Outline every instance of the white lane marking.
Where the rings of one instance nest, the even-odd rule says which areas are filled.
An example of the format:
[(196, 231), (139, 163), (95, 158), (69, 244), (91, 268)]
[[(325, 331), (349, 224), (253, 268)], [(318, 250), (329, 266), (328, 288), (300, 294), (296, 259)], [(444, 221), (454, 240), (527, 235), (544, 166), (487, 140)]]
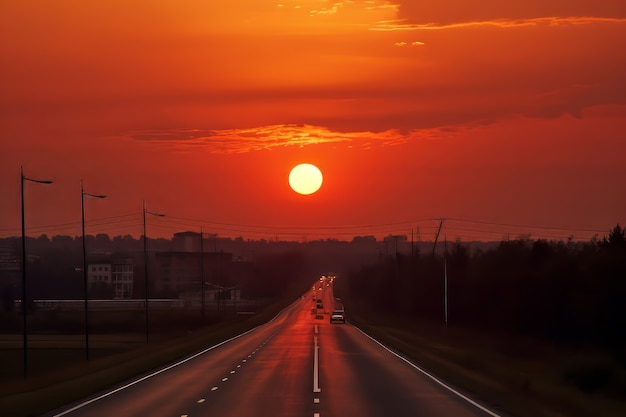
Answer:
[(184, 414), (186, 415), (181, 415), (181, 417), (188, 417), (188, 415)]
[(242, 362), (244, 363), (248, 360), (245, 359), (243, 359)]
[(314, 403), (316, 404), (320, 403), (320, 399), (318, 398), (314, 398)]
[(211, 388), (211, 391), (215, 391), (219, 388), (216, 386), (215, 386)]
[(502, 417), (502, 416), (490, 410), (471, 399), (453, 388), (435, 376), (418, 366), (413, 363), (409, 360), (393, 351), (389, 348), (357, 327), (356, 328), (357, 330), (393, 355), (400, 359), (414, 368), (441, 386), (445, 388), (459, 397), (483, 411), (493, 417)]
[(227, 376), (226, 378), (225, 376), (223, 379), (222, 377), (222, 382), (224, 382), (228, 380)]
[(230, 373), (230, 374), (234, 374), (236, 371), (235, 370), (231, 370)]
[[(100, 400), (146, 380), (169, 370), (189, 361), (214, 349), (255, 331), (274, 322), (283, 312), (294, 306), (297, 303), (295, 302), (284, 308), (279, 312), (269, 321), (231, 338), (214, 345), (188, 357), (145, 376), (137, 379), (127, 384), (81, 403), (69, 409), (54, 415), (53, 417), (60, 417), (70, 413), (90, 404)], [(270, 340), (274, 334), (272, 334), (264, 343)]]
[(314, 335), (314, 358), (313, 381), (313, 393), (318, 393), (322, 391), (319, 387), (319, 354), (318, 337)]
[(320, 413), (314, 413), (313, 416), (316, 417), (320, 417)]
[(205, 400), (204, 398), (201, 399), (196, 402), (199, 404), (200, 404), (206, 401)]
[(239, 364), (238, 363), (237, 368), (241, 368), (241, 365)]

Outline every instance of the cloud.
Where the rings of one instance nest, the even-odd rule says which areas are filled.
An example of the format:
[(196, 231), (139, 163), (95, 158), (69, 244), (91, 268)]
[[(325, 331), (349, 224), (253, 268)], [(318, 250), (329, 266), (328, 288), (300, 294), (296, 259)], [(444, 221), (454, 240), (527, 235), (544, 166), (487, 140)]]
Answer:
[(587, 25), (595, 23), (626, 23), (626, 18), (588, 17), (540, 17), (542, 18), (520, 19), (506, 19), (480, 20), (442, 24), (440, 23), (412, 23), (406, 19), (383, 21), (377, 22), (368, 29), (376, 31), (405, 31), (428, 30), (439, 30), (478, 27), (519, 28), (529, 26), (554, 26)]
[(398, 41), (400, 42), (395, 42), (394, 45), (399, 47), (412, 46), (421, 46), (425, 45), (425, 43), (420, 41), (404, 42), (406, 41)]
[(363, 148), (397, 145), (416, 140), (437, 140), (449, 137), (459, 132), (459, 127), (449, 127), (403, 131), (396, 129), (391, 129), (379, 132), (362, 131), (354, 132), (337, 132), (321, 126), (290, 124), (284, 124), (242, 129), (207, 130), (190, 128), (184, 129), (133, 131), (122, 136), (135, 140), (156, 144), (180, 147), (201, 147), (211, 153), (220, 154), (228, 154), (258, 151), (294, 146), (301, 147), (323, 144), (343, 144), (348, 147), (357, 146)]
[(448, 0), (444, 2), (439, 0), (423, 0), (418, 2), (413, 0), (398, 0), (398, 18), (409, 24), (443, 26), (460, 23), (494, 21), (523, 21), (548, 17), (587, 17), (626, 18), (626, 3), (622, 0), (597, 0), (593, 1), (583, 0), (511, 0), (507, 1), (481, 0)]

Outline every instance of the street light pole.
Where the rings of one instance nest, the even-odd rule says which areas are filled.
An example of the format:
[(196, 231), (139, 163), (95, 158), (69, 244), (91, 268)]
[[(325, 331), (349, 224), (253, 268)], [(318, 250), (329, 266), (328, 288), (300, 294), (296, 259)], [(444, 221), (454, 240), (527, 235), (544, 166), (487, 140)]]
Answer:
[(144, 282), (145, 304), (145, 332), (146, 344), (150, 343), (149, 342), (149, 323), (148, 300), (148, 272), (147, 249), (146, 221), (146, 215), (148, 214), (164, 218), (165, 214), (156, 213), (147, 211), (146, 205), (146, 201), (143, 199), (143, 238), (144, 260)]
[(205, 325), (205, 297), (204, 262), (203, 239), (203, 232), (201, 226), (200, 231), (200, 270), (201, 292), (201, 298), (202, 320), (202, 324)]
[(24, 182), (26, 181), (44, 184), (52, 184), (52, 181), (46, 180), (38, 180), (25, 177), (22, 166), (20, 167), (21, 189), (21, 223), (22, 245), (22, 266), (21, 270), (22, 274), (22, 297), (21, 304), (23, 316), (23, 377), (27, 378), (28, 361), (27, 358), (28, 347), (27, 338), (27, 293), (26, 268), (26, 255), (25, 232), (25, 213), (24, 190)]
[(444, 235), (444, 314), (445, 326), (447, 330), (448, 324), (448, 287), (447, 264), (447, 237), (448, 236)]
[(89, 360), (89, 334), (88, 303), (88, 277), (86, 253), (85, 230), (85, 205), (84, 201), (86, 196), (102, 199), (106, 198), (106, 196), (87, 193), (84, 191), (82, 178), (80, 183), (81, 187), (81, 210), (82, 240), (83, 262), (83, 276), (84, 298), (84, 314), (85, 336), (85, 354), (86, 360)]

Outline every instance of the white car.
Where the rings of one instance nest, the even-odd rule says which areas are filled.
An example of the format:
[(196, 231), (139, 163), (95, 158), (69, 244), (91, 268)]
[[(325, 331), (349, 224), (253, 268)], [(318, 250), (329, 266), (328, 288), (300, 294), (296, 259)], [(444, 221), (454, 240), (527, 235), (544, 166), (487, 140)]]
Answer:
[(336, 322), (341, 323), (345, 323), (345, 317), (343, 311), (333, 311), (330, 317), (330, 323), (334, 323)]

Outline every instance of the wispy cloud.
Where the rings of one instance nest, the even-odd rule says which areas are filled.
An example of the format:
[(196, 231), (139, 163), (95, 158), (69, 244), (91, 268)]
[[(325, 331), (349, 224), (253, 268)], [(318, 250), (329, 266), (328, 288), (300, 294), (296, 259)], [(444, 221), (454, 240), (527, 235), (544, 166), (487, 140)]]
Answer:
[(159, 144), (188, 147), (202, 147), (211, 153), (222, 154), (240, 153), (274, 149), (293, 146), (302, 147), (323, 144), (342, 144), (348, 147), (370, 148), (376, 146), (385, 146), (398, 145), (414, 140), (437, 140), (457, 134), (457, 129), (446, 127), (442, 128), (402, 131), (393, 129), (380, 132), (361, 131), (357, 132), (335, 132), (325, 127), (309, 125), (283, 124), (241, 129), (208, 130), (188, 128), (184, 129), (131, 131), (122, 136), (136, 140)]
[(622, 18), (586, 17), (540, 17), (542, 18), (520, 19), (500, 19), (443, 24), (431, 23), (423, 24), (411, 23), (404, 19), (394, 20), (380, 21), (370, 27), (369, 30), (380, 31), (403, 31), (426, 30), (440, 30), (484, 26), (488, 26), (504, 28), (516, 28), (528, 26), (556, 26), (585, 25), (597, 23), (626, 23), (626, 19)]
[(400, 47), (411, 46), (421, 46), (425, 45), (425, 43), (420, 41), (414, 41), (410, 42), (400, 41), (401, 42), (397, 42), (393, 45)]

